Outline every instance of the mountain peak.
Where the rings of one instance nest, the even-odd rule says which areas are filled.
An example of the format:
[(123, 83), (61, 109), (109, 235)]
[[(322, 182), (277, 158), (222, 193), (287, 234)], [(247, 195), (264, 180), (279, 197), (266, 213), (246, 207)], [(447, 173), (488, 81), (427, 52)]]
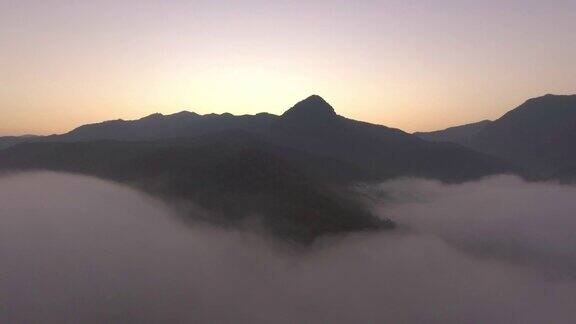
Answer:
[(282, 117), (292, 119), (294, 118), (299, 119), (303, 118), (308, 119), (312, 119), (316, 120), (321, 119), (330, 119), (337, 116), (337, 115), (332, 106), (326, 102), (323, 98), (317, 95), (312, 95), (307, 98), (297, 103), (283, 114)]
[(185, 110), (178, 112), (171, 115), (172, 116), (198, 116), (198, 114), (197, 113)]
[(560, 101), (564, 102), (569, 101), (573, 101), (576, 99), (576, 95), (565, 95), (551, 94), (549, 93), (542, 96), (528, 99), (525, 103), (525, 104), (530, 103), (540, 103), (545, 102)]
[(567, 114), (574, 115), (576, 112), (576, 95), (562, 95), (546, 94), (546, 95), (529, 99), (517, 107), (509, 111), (500, 118), (505, 120), (514, 116), (518, 116), (522, 115), (526, 116), (534, 114), (533, 118), (535, 123), (540, 123), (542, 119), (554, 118), (564, 119), (566, 116), (558, 114)]
[(152, 120), (159, 119), (163, 118), (164, 116), (163, 114), (159, 113), (154, 113), (140, 119), (140, 121)]

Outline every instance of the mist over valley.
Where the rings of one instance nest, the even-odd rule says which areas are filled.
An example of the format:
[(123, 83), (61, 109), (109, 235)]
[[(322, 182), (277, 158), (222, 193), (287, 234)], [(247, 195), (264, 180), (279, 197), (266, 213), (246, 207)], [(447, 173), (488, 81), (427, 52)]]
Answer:
[(576, 319), (572, 305), (576, 289), (573, 229), (576, 221), (568, 211), (575, 208), (575, 188), (551, 183), (534, 184), (512, 177), (494, 177), (464, 184), (443, 184), (430, 180), (407, 179), (384, 182), (371, 189), (367, 204), (379, 217), (390, 218), (399, 226), (393, 231), (343, 234), (323, 237), (304, 249), (278, 241), (258, 230), (248, 231), (206, 223), (199, 207), (191, 219), (189, 209), (184, 222), (181, 208), (121, 185), (84, 176), (43, 172), (5, 175), (0, 178), (0, 256), (3, 261), (0, 285), (1, 322), (100, 323), (220, 322), (258, 323), (329, 322), (401, 322), (458, 323), (463, 321), (540, 323), (546, 321), (569, 323)]

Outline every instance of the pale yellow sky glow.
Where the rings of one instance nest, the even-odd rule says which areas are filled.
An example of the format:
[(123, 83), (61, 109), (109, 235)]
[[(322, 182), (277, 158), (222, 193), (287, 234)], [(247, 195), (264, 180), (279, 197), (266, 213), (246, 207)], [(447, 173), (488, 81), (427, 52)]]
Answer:
[(484, 119), (493, 119), (529, 98), (549, 93), (565, 94), (576, 93), (576, 5), (574, 1), (511, 1), (504, 4), (499, 1), (437, 1), (433, 6), (427, 1), (335, 1), (303, 2), (233, 1), (100, 1), (96, 3), (61, 1), (3, 0), (0, 4), (0, 112), (0, 135), (62, 133), (82, 124), (111, 119), (136, 119), (155, 112), (168, 114), (184, 110), (206, 113), (252, 114), (264, 111), (279, 114), (296, 102), (314, 93), (323, 96), (341, 115), (410, 131), (431, 130)]

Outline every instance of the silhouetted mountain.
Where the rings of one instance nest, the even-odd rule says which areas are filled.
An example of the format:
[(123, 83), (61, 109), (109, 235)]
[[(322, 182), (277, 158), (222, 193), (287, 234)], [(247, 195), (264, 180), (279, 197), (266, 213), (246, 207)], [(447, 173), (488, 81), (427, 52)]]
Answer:
[(511, 172), (513, 168), (497, 159), (455, 144), (429, 142), (400, 130), (353, 120), (337, 115), (333, 108), (321, 97), (314, 95), (296, 104), (281, 116), (266, 114), (235, 116), (228, 114), (201, 115), (186, 112), (165, 116), (157, 113), (135, 121), (118, 120), (82, 126), (66, 134), (39, 138), (35, 142), (17, 145), (0, 152), (0, 169), (45, 169), (87, 174), (139, 186), (150, 192), (174, 199), (191, 200), (221, 216), (221, 220), (232, 223), (249, 215), (258, 215), (273, 233), (307, 243), (319, 235), (391, 226), (389, 222), (378, 220), (353, 199), (354, 195), (339, 193), (351, 185), (360, 182), (377, 182), (394, 177), (415, 176), (458, 182), (498, 173)]
[(512, 171), (511, 166), (491, 156), (475, 152), (457, 145), (431, 143), (397, 129), (353, 120), (337, 115), (333, 108), (319, 96), (313, 95), (298, 103), (288, 110), (281, 116), (266, 114), (236, 116), (229, 114), (215, 114), (203, 115), (187, 112), (169, 115), (154, 114), (135, 121), (116, 120), (82, 126), (66, 134), (45, 137), (36, 141), (65, 142), (90, 141), (107, 139), (120, 140), (151, 140), (184, 137), (192, 137), (219, 131), (234, 130), (242, 130), (256, 134), (277, 145), (307, 152), (314, 155), (331, 158), (354, 166), (367, 174), (375, 181), (402, 176), (418, 176), (455, 182), (475, 179), (486, 175)]
[(37, 136), (31, 135), (25, 135), (21, 136), (10, 136), (0, 137), (0, 150), (4, 149), (17, 144), (24, 143), (24, 142), (33, 140), (38, 137)]
[(450, 141), (466, 145), (477, 150), (500, 157), (523, 167), (528, 176), (538, 178), (549, 178), (562, 173), (561, 170), (567, 170), (576, 166), (576, 155), (573, 148), (576, 138), (576, 95), (547, 95), (545, 96), (531, 99), (492, 122), (483, 125), (476, 135), (464, 141), (446, 131), (418, 134), (424, 138)]
[(102, 140), (103, 139), (126, 140), (150, 140), (166, 138), (188, 137), (195, 136), (211, 132), (235, 129), (256, 132), (267, 131), (272, 123), (278, 116), (265, 113), (254, 115), (235, 116), (227, 113), (223, 114), (213, 114), (201, 115), (191, 112), (185, 111), (171, 115), (153, 114), (135, 121), (115, 120), (81, 126), (66, 134), (48, 137), (48, 140), (66, 142)]
[(306, 244), (321, 235), (363, 230), (390, 228), (392, 223), (374, 216), (351, 197), (339, 193), (337, 184), (347, 183), (358, 171), (340, 162), (311, 156), (305, 153), (275, 146), (261, 140), (257, 137), (241, 131), (229, 131), (185, 139), (160, 140), (151, 142), (103, 141), (67, 143), (29, 143), (15, 146), (0, 152), (0, 169), (21, 170), (32, 170), (43, 169), (86, 174), (137, 186), (149, 192), (174, 200), (192, 201), (215, 213), (212, 220), (224, 224), (235, 224), (251, 216), (262, 221), (263, 225), (277, 236)]
[(511, 166), (485, 154), (475, 152), (461, 146), (442, 143), (432, 143), (400, 130), (353, 120), (337, 115), (331, 106), (318, 96), (311, 96), (295, 105), (276, 120), (271, 130), (271, 137), (275, 143), (346, 162), (360, 167), (373, 174), (375, 180), (382, 180), (387, 178), (403, 176), (417, 176), (457, 182), (468, 180), (491, 174), (509, 172), (513, 170)]
[(317, 95), (313, 95), (304, 100), (299, 102), (283, 114), (279, 120), (275, 121), (274, 130), (280, 129), (298, 133), (302, 136), (313, 136), (320, 135), (328, 129), (333, 129), (338, 127), (338, 117), (332, 107), (323, 99)]
[(451, 142), (460, 144), (468, 146), (475, 140), (479, 132), (492, 123), (492, 121), (488, 120), (484, 120), (479, 122), (458, 126), (447, 128), (443, 130), (428, 132), (417, 132), (413, 134), (425, 140), (439, 142)]

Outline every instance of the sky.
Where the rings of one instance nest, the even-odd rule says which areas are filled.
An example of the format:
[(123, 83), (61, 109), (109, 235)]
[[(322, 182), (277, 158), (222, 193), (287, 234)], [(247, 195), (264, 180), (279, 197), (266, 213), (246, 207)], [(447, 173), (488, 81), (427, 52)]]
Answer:
[(549, 94), (576, 94), (576, 0), (532, 1), (403, 0), (377, 1), (228, 1), (141, 0), (110, 1), (0, 0), (0, 135), (41, 134), (62, 133), (82, 124), (111, 119), (136, 119), (155, 112), (167, 114), (185, 110), (203, 113), (253, 114), (264, 111), (279, 114), (310, 94), (322, 95), (343, 116), (413, 131), (433, 130), (484, 119), (495, 119), (529, 98)]

